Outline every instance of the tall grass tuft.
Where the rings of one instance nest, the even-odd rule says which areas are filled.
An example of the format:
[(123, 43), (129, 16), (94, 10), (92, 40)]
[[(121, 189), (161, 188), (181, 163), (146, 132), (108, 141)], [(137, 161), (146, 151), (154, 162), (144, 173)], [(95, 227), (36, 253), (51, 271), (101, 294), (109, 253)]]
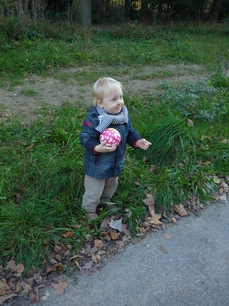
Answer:
[(46, 197), (51, 198), (61, 196), (61, 192), (66, 193), (70, 199), (72, 199), (79, 196), (79, 193), (81, 189), (82, 184), (83, 170), (83, 162), (78, 160), (77, 155), (75, 158), (70, 154), (63, 157), (58, 156), (51, 159), (43, 170), (40, 179), (38, 183), (38, 191), (45, 195)]
[(214, 171), (217, 173), (221, 173), (221, 175), (228, 175), (229, 171), (229, 140), (225, 139), (221, 141), (218, 141), (214, 143), (214, 140), (209, 143), (209, 145), (205, 145), (204, 150), (200, 148), (197, 153), (198, 159), (203, 162), (210, 161), (211, 161), (213, 168), (214, 166)]
[(188, 125), (186, 119), (183, 119), (170, 113), (155, 124), (149, 139), (152, 144), (148, 150), (146, 156), (149, 162), (157, 165), (162, 166), (171, 164), (175, 162), (180, 162), (185, 159), (187, 162), (191, 162), (195, 160), (195, 144), (190, 127)]
[(159, 169), (157, 175), (153, 175), (149, 183), (152, 188), (155, 201), (155, 210), (158, 211), (161, 209), (166, 210), (168, 213), (170, 210), (172, 205), (176, 204), (182, 201), (181, 193), (182, 185), (178, 186), (177, 184), (176, 171), (172, 170), (167, 167), (166, 167)]
[(21, 262), (26, 263), (26, 267), (33, 265), (38, 267), (43, 261), (50, 247), (50, 243), (54, 243), (55, 233), (54, 225), (59, 223), (61, 219), (61, 215), (64, 213), (65, 209), (64, 205), (58, 202), (54, 203), (43, 199), (34, 197), (24, 203), (17, 205), (11, 202), (0, 206), (0, 217), (1, 221), (0, 226), (0, 243), (1, 247), (0, 252), (1, 258), (7, 257), (10, 253), (15, 258), (17, 262)]

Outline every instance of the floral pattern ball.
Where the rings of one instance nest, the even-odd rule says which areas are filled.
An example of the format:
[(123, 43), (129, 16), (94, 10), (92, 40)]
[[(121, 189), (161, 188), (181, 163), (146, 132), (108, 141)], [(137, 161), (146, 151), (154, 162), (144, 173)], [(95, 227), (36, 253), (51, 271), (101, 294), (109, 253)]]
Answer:
[(104, 142), (105, 140), (107, 141), (106, 145), (108, 146), (112, 146), (113, 145), (118, 146), (120, 144), (121, 140), (121, 136), (119, 132), (116, 129), (112, 128), (107, 128), (102, 134), (101, 132), (100, 138), (100, 142)]

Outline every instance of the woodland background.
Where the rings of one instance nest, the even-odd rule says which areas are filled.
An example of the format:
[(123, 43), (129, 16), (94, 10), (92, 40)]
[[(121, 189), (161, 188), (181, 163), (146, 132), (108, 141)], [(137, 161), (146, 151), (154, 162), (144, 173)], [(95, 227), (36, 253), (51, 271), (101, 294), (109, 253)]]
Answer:
[(20, 0), (16, 1), (8, 0), (2, 0), (0, 4), (0, 26), (3, 27), (13, 19), (20, 18), (21, 24), (31, 22), (35, 23), (39, 20), (64, 20), (69, 23), (76, 22), (88, 26), (92, 23), (112, 23), (132, 21), (140, 21), (146, 23), (154, 23), (158, 21), (164, 22), (173, 21), (198, 21), (214, 23), (228, 20), (229, 16), (229, 0), (166, 0), (142, 0), (138, 1), (132, 0)]

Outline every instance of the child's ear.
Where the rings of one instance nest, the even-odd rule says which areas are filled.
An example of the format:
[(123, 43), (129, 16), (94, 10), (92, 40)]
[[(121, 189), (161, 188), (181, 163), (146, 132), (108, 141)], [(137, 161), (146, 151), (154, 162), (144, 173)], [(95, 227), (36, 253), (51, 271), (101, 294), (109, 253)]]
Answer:
[(96, 102), (98, 106), (102, 108), (103, 106), (103, 104), (101, 100), (97, 100)]

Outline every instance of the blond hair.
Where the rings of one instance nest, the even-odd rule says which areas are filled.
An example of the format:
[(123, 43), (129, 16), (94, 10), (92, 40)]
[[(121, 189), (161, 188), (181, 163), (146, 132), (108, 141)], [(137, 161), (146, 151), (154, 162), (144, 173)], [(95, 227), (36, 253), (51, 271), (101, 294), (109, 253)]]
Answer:
[(103, 101), (104, 89), (105, 88), (107, 88), (111, 90), (111, 92), (117, 88), (117, 87), (121, 87), (122, 90), (123, 88), (123, 87), (121, 83), (114, 79), (109, 77), (106, 77), (98, 79), (95, 83), (94, 83), (92, 91), (92, 102), (93, 106), (96, 106), (97, 104), (97, 100)]

